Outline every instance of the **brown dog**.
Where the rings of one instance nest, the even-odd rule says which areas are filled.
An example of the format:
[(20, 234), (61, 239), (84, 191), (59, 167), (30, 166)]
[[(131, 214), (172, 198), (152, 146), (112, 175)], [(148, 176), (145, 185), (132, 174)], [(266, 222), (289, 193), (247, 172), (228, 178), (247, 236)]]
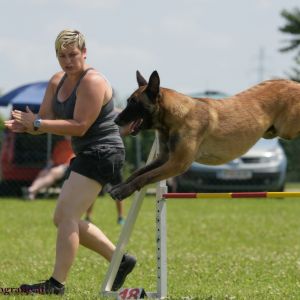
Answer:
[(158, 130), (160, 152), (158, 158), (148, 165), (135, 171), (125, 182), (112, 188), (110, 192), (111, 196), (116, 199), (124, 199), (147, 184), (153, 183), (183, 173), (190, 165), (194, 161), (204, 164), (212, 165), (223, 164), (242, 155), (262, 137), (268, 138), (280, 137), (286, 139), (292, 139), (300, 135), (300, 84), (289, 80), (271, 80), (263, 82), (243, 92), (229, 98), (218, 100), (206, 98), (195, 99), (170, 89), (160, 87), (160, 81), (158, 73), (154, 71), (151, 75), (148, 83), (137, 70), (137, 80), (140, 87), (128, 98), (126, 107), (117, 117), (116, 122), (120, 127), (135, 120), (135, 135), (139, 130), (154, 129)]

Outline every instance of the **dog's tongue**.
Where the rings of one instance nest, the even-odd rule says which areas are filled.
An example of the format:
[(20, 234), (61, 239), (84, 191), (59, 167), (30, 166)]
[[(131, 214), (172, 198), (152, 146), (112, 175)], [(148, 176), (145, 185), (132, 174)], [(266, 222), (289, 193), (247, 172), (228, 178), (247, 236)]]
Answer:
[(144, 119), (138, 119), (132, 123), (130, 127), (131, 131), (132, 136), (133, 135), (137, 134), (138, 130), (139, 130), (139, 126), (142, 124), (143, 120)]

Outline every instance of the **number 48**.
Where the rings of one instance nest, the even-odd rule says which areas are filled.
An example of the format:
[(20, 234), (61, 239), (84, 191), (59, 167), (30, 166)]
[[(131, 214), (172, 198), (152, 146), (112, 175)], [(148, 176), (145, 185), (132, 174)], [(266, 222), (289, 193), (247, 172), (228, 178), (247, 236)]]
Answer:
[(117, 300), (135, 299), (139, 299), (144, 298), (145, 294), (144, 289), (142, 288), (127, 288), (123, 289), (119, 292)]

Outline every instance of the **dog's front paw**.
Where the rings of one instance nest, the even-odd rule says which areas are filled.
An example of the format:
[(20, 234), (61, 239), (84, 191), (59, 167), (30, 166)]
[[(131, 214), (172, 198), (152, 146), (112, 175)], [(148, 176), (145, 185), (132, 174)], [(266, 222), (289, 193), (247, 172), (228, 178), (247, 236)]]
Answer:
[(112, 191), (115, 189), (116, 189), (121, 186), (125, 184), (123, 181), (122, 183), (120, 183), (116, 185), (111, 186), (107, 191), (110, 195), (111, 192)]
[(130, 184), (127, 184), (123, 183), (113, 187), (112, 188), (109, 192), (109, 193), (114, 200), (116, 200), (121, 201), (129, 196), (134, 192), (134, 188), (132, 188)]

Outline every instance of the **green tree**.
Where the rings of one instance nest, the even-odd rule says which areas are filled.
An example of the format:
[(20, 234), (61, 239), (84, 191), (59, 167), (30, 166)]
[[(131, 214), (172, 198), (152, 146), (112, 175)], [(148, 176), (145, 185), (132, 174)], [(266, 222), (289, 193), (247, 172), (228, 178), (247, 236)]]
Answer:
[[(283, 33), (289, 35), (289, 39), (286, 41), (286, 45), (280, 49), (281, 52), (285, 52), (296, 51), (296, 54), (294, 58), (295, 63), (295, 67), (291, 68), (291, 73), (288, 73), (288, 77), (293, 80), (300, 82), (300, 8), (296, 8), (291, 11), (283, 10), (280, 15), (284, 18), (286, 23), (278, 29)], [(288, 172), (287, 181), (300, 181), (300, 138), (296, 138), (298, 139), (288, 142), (283, 140), (281, 141), (287, 155), (288, 159)]]
[(300, 57), (295, 57), (294, 60), (296, 64), (296, 66), (292, 67), (291, 72), (292, 73), (288, 73), (288, 77), (292, 80), (299, 82), (300, 82), (300, 68), (297, 67), (298, 64), (300, 67)]
[(288, 74), (291, 80), (300, 81), (300, 68), (297, 66), (300, 66), (300, 8), (296, 8), (291, 11), (283, 10), (280, 15), (284, 18), (286, 23), (281, 27), (279, 29), (282, 33), (287, 34), (291, 37), (286, 41), (286, 45), (280, 49), (281, 52), (285, 52), (296, 51), (296, 55), (294, 59), (296, 66), (292, 68), (292, 73)]

